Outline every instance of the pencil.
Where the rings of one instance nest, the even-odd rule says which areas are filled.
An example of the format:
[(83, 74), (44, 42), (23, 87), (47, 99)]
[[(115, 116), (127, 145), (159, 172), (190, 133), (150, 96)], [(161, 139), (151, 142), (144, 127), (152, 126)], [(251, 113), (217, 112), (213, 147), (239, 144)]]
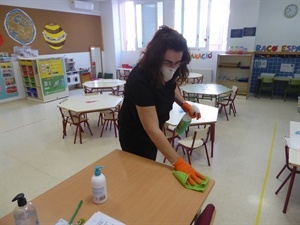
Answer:
[(77, 214), (83, 202), (84, 201), (80, 200), (71, 218), (70, 219), (68, 224), (71, 225)]

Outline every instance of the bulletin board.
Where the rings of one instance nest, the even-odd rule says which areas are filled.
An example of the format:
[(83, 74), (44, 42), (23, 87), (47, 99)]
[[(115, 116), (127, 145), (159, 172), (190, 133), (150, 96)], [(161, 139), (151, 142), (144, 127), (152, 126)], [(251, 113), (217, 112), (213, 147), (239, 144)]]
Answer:
[[(0, 33), (3, 39), (3, 43), (0, 47), (0, 52), (8, 52), (9, 54), (13, 53), (13, 46), (21, 46), (23, 45), (11, 38), (6, 31), (4, 24), (6, 15), (13, 10), (18, 9), (22, 10), (30, 17), (34, 24), (36, 29), (36, 35), (34, 40), (29, 45), (33, 49), (37, 49), (39, 54), (40, 55), (65, 53), (82, 52), (88, 52), (90, 46), (100, 46), (103, 51), (104, 49), (103, 44), (102, 31), (101, 16), (89, 15), (55, 11), (36, 9), (19, 7), (15, 7), (0, 5)], [(56, 24), (60, 26), (66, 34), (66, 39), (63, 45), (60, 49), (54, 49), (48, 46), (50, 45), (45, 40), (42, 32), (43, 32), (47, 24)]]

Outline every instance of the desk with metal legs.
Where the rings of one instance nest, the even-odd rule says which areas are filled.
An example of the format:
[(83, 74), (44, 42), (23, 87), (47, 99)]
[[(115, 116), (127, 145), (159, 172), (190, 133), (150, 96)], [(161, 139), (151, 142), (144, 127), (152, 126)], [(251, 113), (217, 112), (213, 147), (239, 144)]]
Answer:
[(216, 104), (218, 96), (223, 94), (228, 93), (232, 91), (231, 89), (225, 86), (218, 84), (206, 84), (202, 83), (198, 84), (198, 83), (196, 84), (189, 84), (181, 86), (180, 85), (181, 90), (187, 94), (188, 95), (192, 94), (201, 95), (209, 95), (215, 97), (215, 104)]
[[(206, 125), (210, 125), (211, 127), (210, 139), (211, 141), (211, 157), (213, 157), (214, 146), (215, 136), (215, 125), (217, 121), (218, 115), (218, 108), (210, 106), (197, 103), (190, 102), (188, 103), (196, 105), (199, 109), (201, 114), (201, 118), (199, 120), (195, 119), (192, 119), (190, 126)], [(168, 121), (166, 123), (169, 125), (173, 126), (177, 126), (185, 113), (178, 104), (174, 103), (173, 108), (170, 113), (170, 117)]]
[[(189, 82), (187, 83), (202, 83), (203, 81), (203, 79), (204, 75), (200, 73), (196, 73), (193, 72), (189, 73), (189, 74), (188, 78), (187, 78)], [(190, 82), (191, 81), (193, 82)]]
[(99, 79), (97, 80), (85, 82), (83, 84), (84, 92), (86, 93), (90, 93), (94, 91), (95, 90), (101, 93), (104, 91), (110, 91), (114, 93), (115, 94), (119, 94), (114, 92), (118, 92), (120, 86), (124, 85), (126, 82), (127, 81), (116, 79)]
[[(284, 205), (283, 212), (284, 213), (286, 213), (293, 186), (296, 174), (298, 173), (299, 175), (300, 165), (300, 122), (294, 121), (290, 121), (290, 130), (289, 137), (284, 139), (286, 143), (285, 150), (286, 151), (288, 151), (288, 158), (289, 168), (292, 168), (290, 175), (290, 181)], [(275, 193), (275, 194), (279, 194), (278, 193), (288, 180), (288, 176), (284, 182)], [(277, 176), (277, 179), (280, 175), (288, 165), (286, 164), (282, 169)]]
[[(99, 211), (127, 225), (138, 225), (149, 224), (153, 225), (164, 224), (168, 225), (183, 224), (192, 224), (196, 214), (201, 207), (208, 196), (214, 185), (214, 180), (210, 180), (206, 189), (203, 193), (187, 189), (179, 183), (172, 173), (173, 167), (144, 158), (119, 150), (115, 150), (98, 160), (64, 181), (37, 197), (32, 201), (36, 207), (39, 219), (41, 225), (53, 225), (61, 218), (68, 220), (72, 215), (79, 201), (83, 199), (83, 203), (76, 216), (74, 222), (78, 221), (81, 218), (89, 219), (94, 213)], [(96, 165), (104, 166), (102, 171), (106, 178), (107, 186), (108, 199), (105, 203), (98, 205), (93, 203), (92, 199), (91, 180)], [(13, 212), (0, 219), (0, 224), (7, 225), (14, 225)]]
[[(284, 86), (286, 86), (289, 82), (291, 80), (300, 80), (300, 77), (290, 77), (278, 76), (274, 76), (274, 82), (281, 82), (285, 83)], [(258, 94), (259, 89), (262, 78), (262, 76), (258, 76), (257, 79), (257, 85), (255, 93), (256, 97)]]
[[(63, 108), (71, 111), (77, 113), (79, 119), (80, 118), (81, 118), (82, 113), (83, 114), (95, 112), (99, 112), (105, 110), (111, 110), (117, 107), (123, 100), (123, 98), (117, 96), (111, 95), (87, 95), (83, 96), (79, 96), (69, 97), (69, 98), (62, 101), (57, 105), (59, 108)], [(79, 133), (80, 137), (80, 144), (82, 144), (82, 133), (81, 129)], [(62, 128), (65, 129), (65, 127)]]

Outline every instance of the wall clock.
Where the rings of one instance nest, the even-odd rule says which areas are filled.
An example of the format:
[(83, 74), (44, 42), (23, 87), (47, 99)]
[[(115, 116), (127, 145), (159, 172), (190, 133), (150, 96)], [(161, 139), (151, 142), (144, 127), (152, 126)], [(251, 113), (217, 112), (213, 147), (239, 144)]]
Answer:
[(298, 6), (294, 4), (290, 4), (286, 6), (284, 10), (284, 16), (287, 18), (292, 18), (297, 15), (298, 11)]

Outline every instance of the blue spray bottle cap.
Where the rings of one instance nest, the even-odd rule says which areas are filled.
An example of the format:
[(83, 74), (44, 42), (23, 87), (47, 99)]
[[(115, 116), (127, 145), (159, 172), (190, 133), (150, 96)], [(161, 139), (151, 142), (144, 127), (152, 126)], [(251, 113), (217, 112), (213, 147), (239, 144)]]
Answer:
[(100, 176), (101, 174), (101, 169), (105, 167), (103, 166), (95, 166), (95, 170), (94, 175), (96, 176)]

